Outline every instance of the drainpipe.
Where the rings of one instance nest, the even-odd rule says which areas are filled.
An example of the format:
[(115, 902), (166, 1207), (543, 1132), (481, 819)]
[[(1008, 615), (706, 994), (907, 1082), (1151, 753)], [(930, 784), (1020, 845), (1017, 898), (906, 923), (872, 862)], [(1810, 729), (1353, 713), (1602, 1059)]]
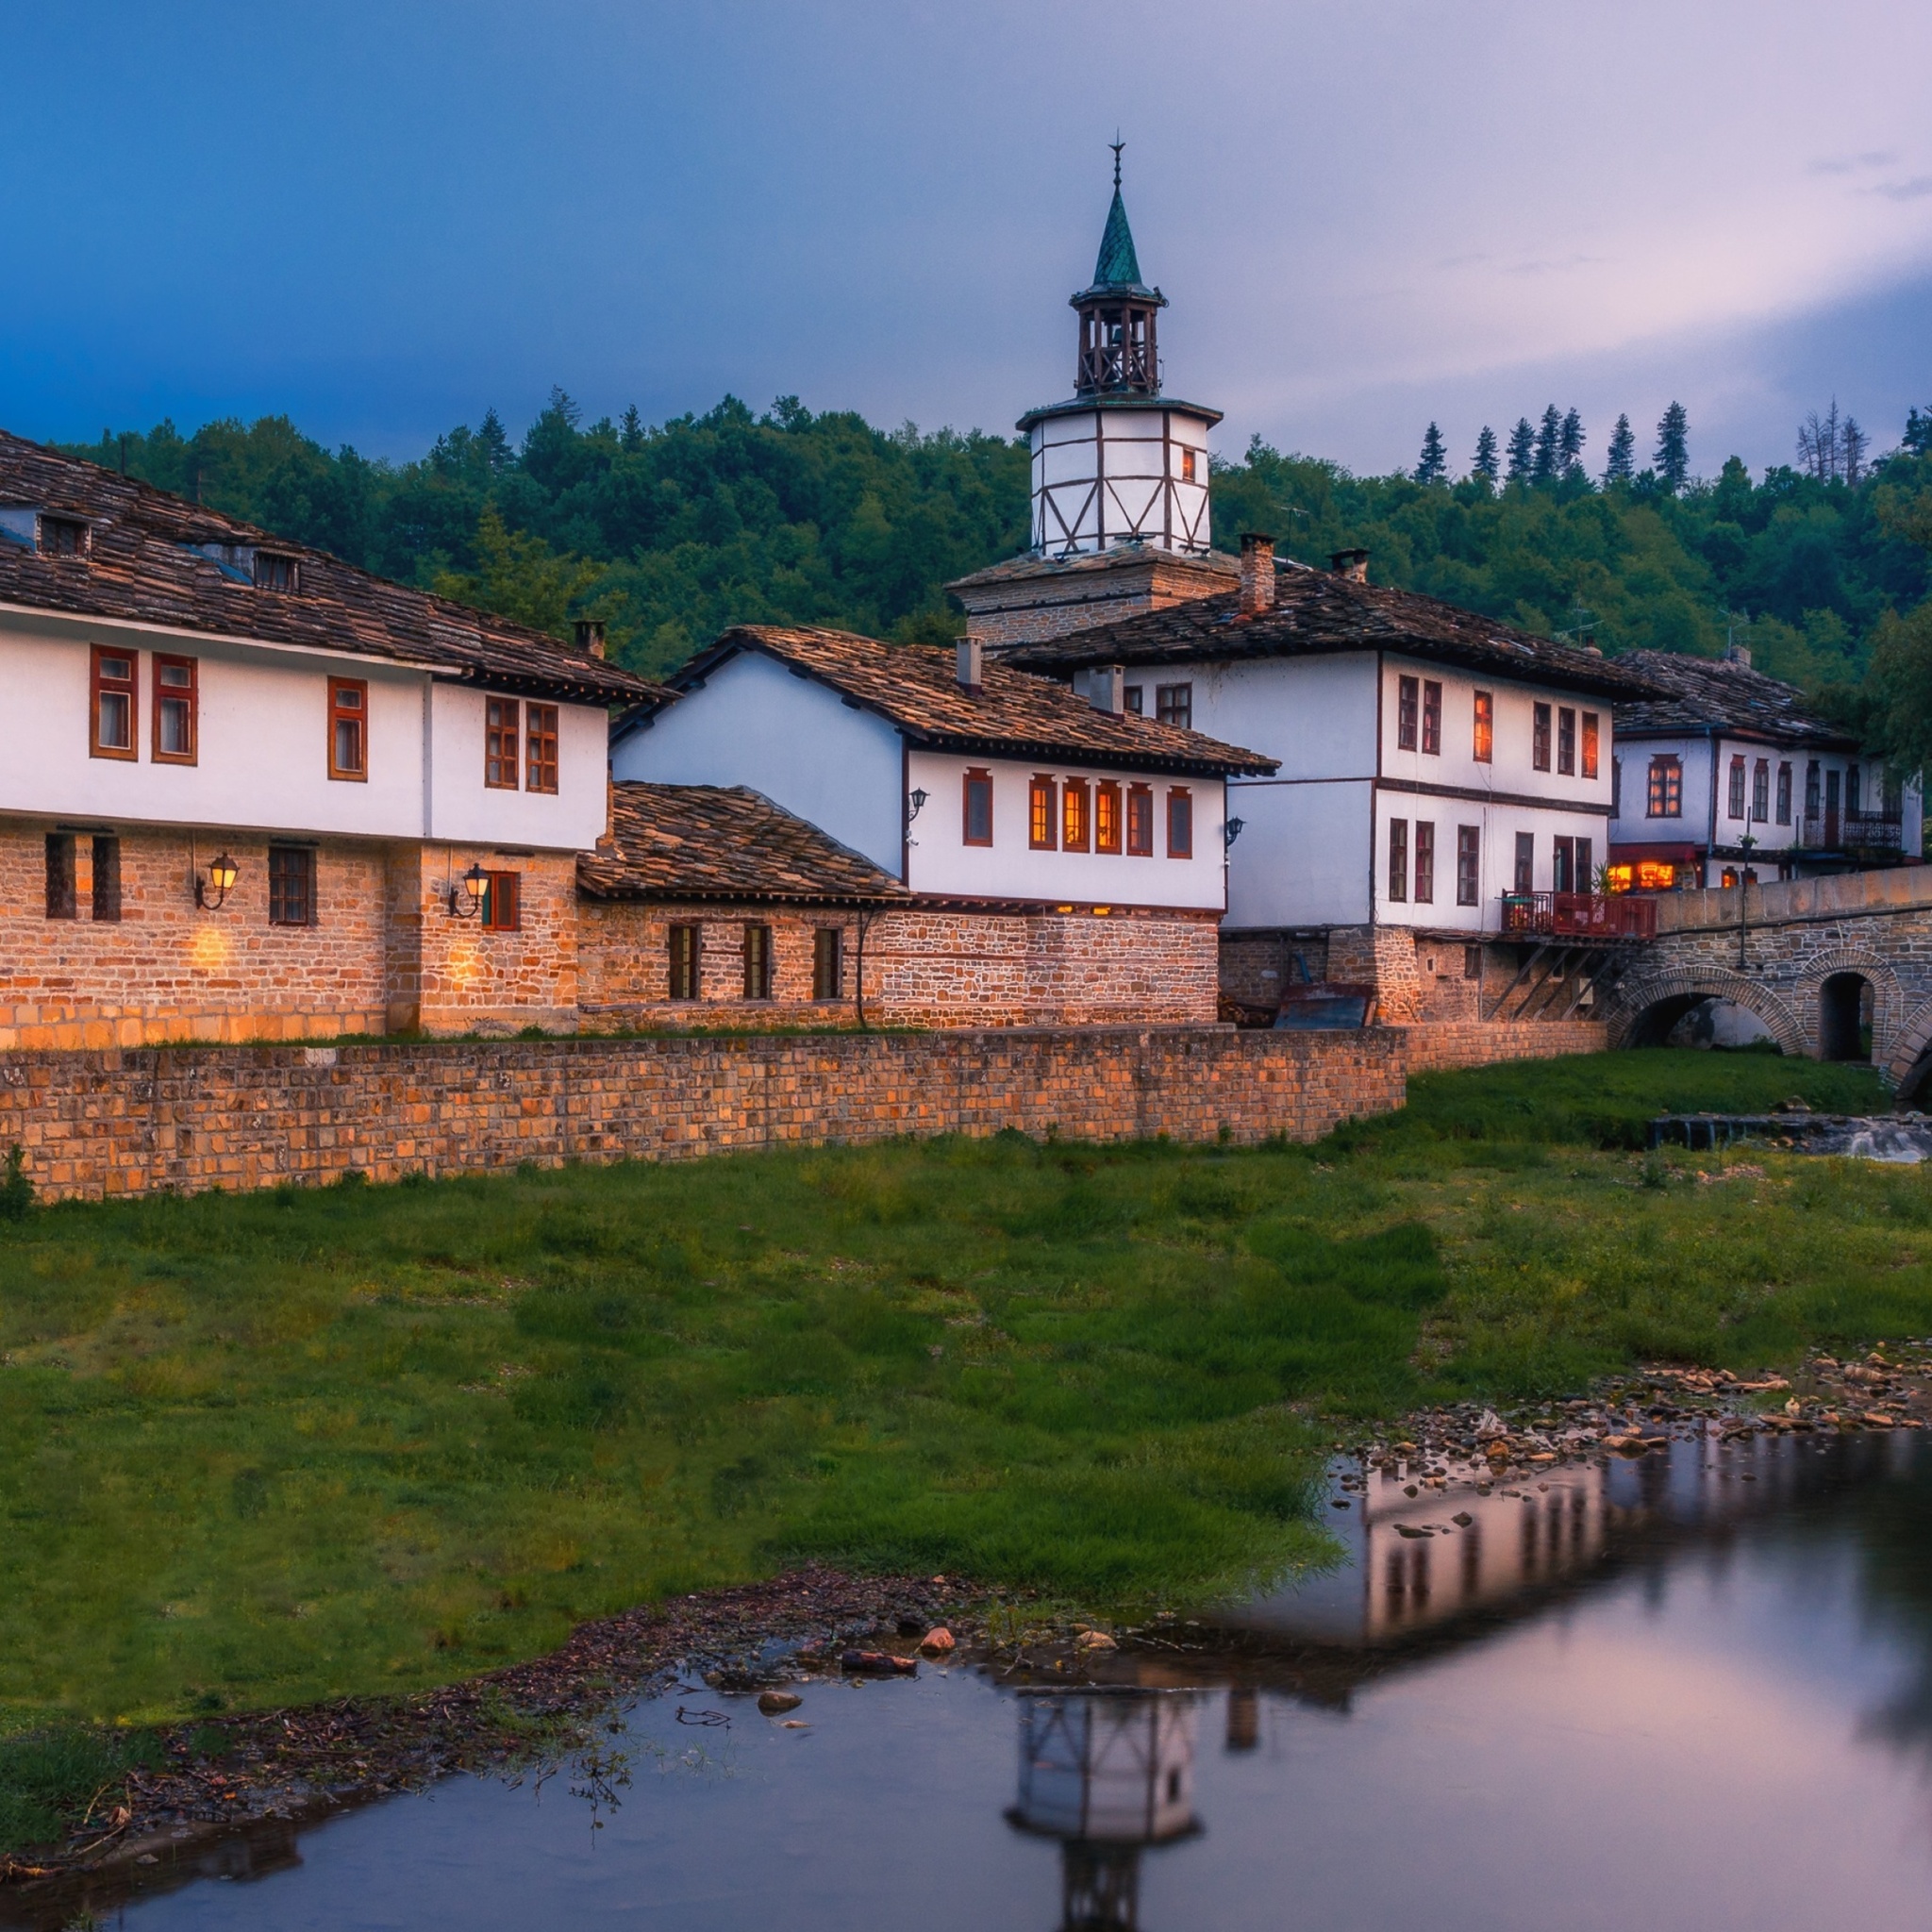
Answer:
[(1719, 768), (1720, 760), (1721, 726), (1707, 727), (1710, 775), (1707, 847), (1707, 867), (1710, 858), (1716, 856), (1717, 841)]

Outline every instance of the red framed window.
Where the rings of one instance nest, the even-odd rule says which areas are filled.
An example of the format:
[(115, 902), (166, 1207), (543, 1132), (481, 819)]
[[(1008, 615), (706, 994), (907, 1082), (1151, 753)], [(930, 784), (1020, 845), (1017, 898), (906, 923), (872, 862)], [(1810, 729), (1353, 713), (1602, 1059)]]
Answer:
[(1097, 781), (1094, 790), (1094, 848), (1096, 853), (1119, 855), (1122, 850), (1122, 793), (1120, 785), (1114, 781)]
[(1418, 744), (1419, 680), (1415, 676), (1402, 675), (1398, 681), (1397, 746), (1403, 750), (1415, 750)]
[(1732, 755), (1728, 770), (1728, 818), (1740, 821), (1745, 817), (1746, 760), (1742, 755)]
[(1682, 815), (1682, 769), (1679, 758), (1674, 755), (1657, 755), (1649, 761), (1647, 783), (1647, 816), (1675, 818)]
[(1154, 804), (1152, 789), (1146, 785), (1137, 783), (1129, 786), (1126, 798), (1126, 849), (1129, 856), (1152, 856), (1154, 848)]
[(1052, 776), (1036, 774), (1029, 782), (1029, 848), (1037, 850), (1057, 849), (1057, 784)]
[(1442, 686), (1440, 681), (1426, 680), (1423, 683), (1422, 733), (1422, 749), (1424, 754), (1440, 755), (1441, 747)]
[(1196, 450), (1191, 447), (1183, 447), (1181, 451), (1181, 479), (1184, 483), (1192, 484), (1197, 481), (1199, 458)]
[(1156, 686), (1156, 714), (1158, 722), (1184, 728), (1191, 728), (1191, 681)]
[(136, 735), (138, 723), (137, 654), (96, 645), (91, 653), (91, 756), (134, 761), (138, 758)]
[(1182, 787), (1170, 787), (1167, 795), (1167, 856), (1175, 858), (1191, 858), (1192, 855), (1192, 804), (1190, 789)]
[(1391, 818), (1389, 829), (1387, 884), (1389, 900), (1395, 903), (1406, 903), (1408, 891), (1408, 821), (1405, 818)]
[(1478, 690), (1474, 694), (1473, 757), (1476, 762), (1493, 762), (1494, 699), (1491, 691)]
[(328, 775), (331, 780), (366, 781), (367, 774), (368, 736), (367, 732), (368, 689), (366, 681), (330, 678), (327, 686), (329, 717), (328, 756)]
[(1585, 710), (1581, 715), (1582, 745), (1582, 776), (1587, 779), (1598, 778), (1600, 767), (1600, 713)]
[(492, 789), (519, 789), (520, 709), (518, 700), (493, 697), (486, 699), (486, 787)]
[(508, 932), (521, 930), (520, 874), (514, 872), (493, 871), (488, 874), (478, 923), (484, 930)]
[(1414, 827), (1414, 899), (1416, 904), (1432, 904), (1434, 895), (1435, 825), (1433, 822), (1417, 821)]
[(1062, 822), (1061, 843), (1063, 850), (1084, 852), (1089, 850), (1091, 837), (1091, 820), (1089, 782), (1079, 778), (1069, 778), (1062, 786)]
[(962, 817), (963, 842), (968, 845), (990, 846), (993, 843), (993, 789), (991, 774), (983, 770), (968, 770), (963, 782)]
[(156, 653), (151, 660), (153, 734), (151, 755), (153, 762), (193, 765), (198, 758), (198, 663), (195, 658)]
[(1479, 904), (1480, 863), (1480, 827), (1462, 825), (1457, 828), (1457, 902), (1458, 906), (1473, 907)]
[(1547, 772), (1551, 769), (1552, 707), (1545, 703), (1536, 703), (1533, 708), (1533, 727), (1532, 766), (1537, 771)]
[(531, 703), (526, 706), (525, 719), (525, 789), (532, 792), (555, 794), (558, 789), (558, 714), (557, 706)]
[(1560, 774), (1574, 775), (1576, 769), (1576, 711), (1571, 708), (1558, 708), (1557, 722), (1557, 767)]

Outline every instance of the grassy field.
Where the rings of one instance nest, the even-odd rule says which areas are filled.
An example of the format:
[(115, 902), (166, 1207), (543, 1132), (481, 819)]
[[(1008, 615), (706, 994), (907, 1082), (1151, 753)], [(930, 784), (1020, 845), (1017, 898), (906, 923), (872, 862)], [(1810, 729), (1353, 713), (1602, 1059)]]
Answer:
[(1642, 1156), (1636, 1129), (1658, 1107), (1882, 1104), (1870, 1072), (1761, 1057), (1654, 1052), (1418, 1078), (1409, 1109), (1305, 1149), (1040, 1146), (1016, 1136), (448, 1181), (44, 1208), (0, 1232), (0, 1734), (70, 1718), (143, 1721), (442, 1682), (555, 1644), (577, 1618), (758, 1573), (801, 1554), (1036, 1586), (1094, 1605), (1128, 1606), (1217, 1587), (1319, 1548), (1305, 1505), (1319, 1455), (1344, 1424), (1431, 1399), (1549, 1391), (1652, 1354), (1740, 1366), (1786, 1357), (1805, 1343), (1932, 1332), (1932, 1174), (1792, 1157)]

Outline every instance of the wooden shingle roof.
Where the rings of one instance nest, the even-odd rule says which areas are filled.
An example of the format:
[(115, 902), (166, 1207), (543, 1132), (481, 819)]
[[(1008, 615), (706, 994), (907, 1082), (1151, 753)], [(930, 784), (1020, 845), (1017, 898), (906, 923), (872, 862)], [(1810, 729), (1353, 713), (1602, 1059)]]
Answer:
[(612, 835), (578, 860), (578, 888), (590, 897), (867, 906), (902, 902), (911, 896), (899, 881), (866, 858), (751, 789), (626, 781), (612, 787)]
[[(563, 701), (602, 704), (634, 702), (658, 689), (645, 680), (533, 629), (374, 575), (329, 556), (102, 468), (0, 431), (0, 606), (393, 660), (457, 681)], [(5, 525), (5, 508), (40, 510), (87, 525), (86, 556), (46, 555)], [(206, 553), (221, 545), (294, 559), (299, 588), (290, 593), (258, 587), (247, 575)]]
[(1454, 664), (1468, 670), (1611, 698), (1650, 696), (1653, 687), (1641, 675), (1586, 649), (1541, 638), (1496, 620), (1413, 592), (1360, 582), (1340, 573), (1290, 565), (1277, 568), (1274, 607), (1251, 615), (1241, 614), (1238, 591), (1191, 600), (1012, 651), (1005, 660), (1026, 669), (1057, 675), (1094, 663), (1180, 663), (1380, 650)]
[[(971, 692), (958, 682), (955, 652), (948, 647), (891, 643), (830, 629), (741, 626), (726, 631), (712, 646), (665, 679), (675, 693), (694, 690), (734, 656), (746, 651), (763, 652), (894, 725), (916, 747), (989, 756), (1060, 759), (1105, 767), (1209, 775), (1274, 773), (1278, 761), (1186, 729), (1135, 715), (1103, 713), (1052, 677), (1035, 675), (988, 656), (981, 689)], [(652, 716), (666, 701), (647, 702), (639, 715)]]
[(1644, 736), (1704, 732), (1713, 728), (1781, 743), (1843, 750), (1857, 749), (1857, 740), (1807, 710), (1802, 691), (1739, 661), (1710, 659), (1644, 649), (1618, 660), (1641, 672), (1658, 693), (1646, 700), (1617, 704), (1614, 722), (1619, 735)]

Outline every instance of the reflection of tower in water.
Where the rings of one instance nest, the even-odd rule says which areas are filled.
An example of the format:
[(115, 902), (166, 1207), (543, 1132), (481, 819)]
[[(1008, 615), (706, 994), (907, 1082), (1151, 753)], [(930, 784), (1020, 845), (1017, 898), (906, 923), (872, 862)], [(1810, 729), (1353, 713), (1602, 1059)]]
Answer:
[(1138, 1878), (1141, 1851), (1193, 1834), (1198, 1828), (1192, 1810), (1192, 1773), (1198, 1720), (1193, 1694), (1125, 1689), (1092, 1692), (1022, 1693), (1019, 1797), (1006, 1816), (1016, 1828), (1060, 1840), (1062, 1851), (1062, 1932), (1124, 1932), (1138, 1925)]

